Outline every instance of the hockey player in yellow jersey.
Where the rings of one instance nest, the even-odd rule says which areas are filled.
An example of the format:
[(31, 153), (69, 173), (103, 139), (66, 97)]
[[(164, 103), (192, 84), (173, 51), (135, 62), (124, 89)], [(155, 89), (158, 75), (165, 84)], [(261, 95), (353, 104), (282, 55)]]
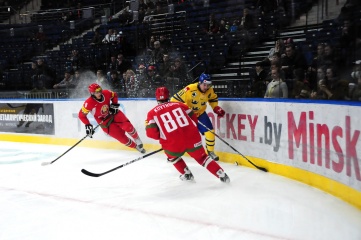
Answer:
[[(188, 107), (192, 109), (197, 116), (199, 121), (204, 124), (207, 128), (198, 123), (198, 128), (200, 133), (205, 136), (206, 148), (210, 157), (217, 161), (219, 160), (219, 157), (214, 153), (215, 139), (214, 131), (212, 123), (209, 118), (205, 111), (207, 107), (207, 101), (213, 110), (219, 117), (223, 117), (225, 115), (225, 111), (218, 105), (218, 96), (214, 91), (211, 85), (212, 84), (210, 75), (204, 73), (200, 75), (198, 83), (194, 83), (187, 86), (183, 89), (178, 92), (179, 93), (174, 94), (170, 101), (173, 102), (180, 102), (185, 103)], [(210, 129), (211, 131), (207, 130)]]

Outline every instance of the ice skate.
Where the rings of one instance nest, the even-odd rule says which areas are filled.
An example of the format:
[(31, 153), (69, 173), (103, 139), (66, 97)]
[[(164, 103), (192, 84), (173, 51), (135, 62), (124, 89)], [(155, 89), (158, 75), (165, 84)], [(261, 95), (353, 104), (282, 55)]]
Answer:
[(143, 154), (147, 151), (143, 148), (143, 144), (139, 137), (136, 139), (134, 139), (135, 145), (136, 143), (136, 149), (141, 153)]
[(141, 145), (138, 145), (135, 147), (139, 152), (143, 154), (147, 152), (146, 151), (143, 147), (143, 144), (139, 144)]
[(218, 161), (219, 159), (219, 157), (212, 151), (208, 151), (208, 155), (215, 161)]
[(182, 175), (179, 176), (179, 178), (183, 181), (193, 181), (194, 179), (194, 177), (192, 173), (190, 172), (191, 173), (186, 173)]
[(140, 138), (136, 138), (138, 139), (134, 139), (134, 141), (139, 148), (143, 148), (143, 144)]
[(226, 173), (224, 173), (224, 177), (221, 177), (219, 178), (221, 182), (228, 183), (230, 183), (230, 179)]
[(179, 178), (183, 181), (193, 181), (194, 179), (194, 177), (190, 170), (189, 170), (187, 166), (184, 170), (185, 170), (185, 173), (179, 176)]
[(226, 173), (221, 169), (217, 171), (217, 175), (218, 175), (221, 182), (228, 183), (230, 182), (230, 179)]

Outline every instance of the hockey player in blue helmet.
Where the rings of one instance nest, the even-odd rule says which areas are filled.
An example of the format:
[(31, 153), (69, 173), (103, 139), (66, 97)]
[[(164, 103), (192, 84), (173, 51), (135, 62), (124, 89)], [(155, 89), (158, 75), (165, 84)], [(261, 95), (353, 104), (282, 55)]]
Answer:
[(181, 102), (185, 103), (188, 107), (192, 109), (197, 116), (199, 121), (207, 127), (205, 127), (198, 123), (198, 128), (201, 134), (205, 136), (206, 148), (210, 157), (217, 161), (219, 158), (214, 152), (215, 142), (215, 138), (213, 126), (206, 112), (207, 101), (211, 107), (218, 117), (222, 117), (225, 115), (225, 111), (218, 105), (218, 98), (217, 94), (213, 91), (211, 77), (209, 74), (202, 73), (199, 78), (199, 82), (190, 84), (183, 89), (178, 92), (179, 93), (174, 94), (170, 101), (173, 102)]

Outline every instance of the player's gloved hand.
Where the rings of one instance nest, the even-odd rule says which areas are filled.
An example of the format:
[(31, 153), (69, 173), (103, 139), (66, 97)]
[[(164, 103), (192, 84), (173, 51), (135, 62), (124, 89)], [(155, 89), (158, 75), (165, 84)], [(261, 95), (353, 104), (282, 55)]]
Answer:
[(93, 128), (93, 125), (89, 124), (88, 124), (86, 126), (85, 124), (86, 131), (86, 133), (91, 139), (92, 137), (95, 132)]
[(221, 107), (217, 106), (216, 107), (215, 106), (213, 110), (214, 112), (215, 113), (220, 117), (223, 117), (225, 114), (225, 112)]
[(121, 104), (116, 104), (112, 103), (111, 105), (110, 103), (109, 113), (113, 115), (117, 114), (119, 111), (119, 109), (118, 109), (120, 105)]

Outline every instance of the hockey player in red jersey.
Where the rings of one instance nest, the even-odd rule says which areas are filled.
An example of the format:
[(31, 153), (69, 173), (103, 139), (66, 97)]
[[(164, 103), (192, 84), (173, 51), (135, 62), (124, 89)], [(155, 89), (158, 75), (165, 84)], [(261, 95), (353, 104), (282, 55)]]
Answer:
[[(86, 130), (86, 134), (91, 137), (94, 133), (93, 127), (88, 118), (86, 114), (91, 113), (104, 132), (117, 140), (123, 144), (131, 148), (136, 148), (139, 152), (144, 153), (146, 152), (136, 130), (132, 124), (122, 111), (119, 110), (118, 98), (117, 93), (112, 91), (103, 89), (97, 83), (93, 83), (88, 88), (91, 95), (84, 103), (78, 114), (79, 118), (85, 125)], [(128, 133), (131, 137), (130, 139), (125, 133)]]
[(165, 87), (160, 87), (156, 89), (156, 98), (158, 105), (148, 112), (146, 122), (146, 135), (150, 138), (158, 140), (162, 146), (169, 162), (173, 164), (176, 169), (181, 173), (180, 178), (182, 180), (190, 181), (194, 179), (193, 175), (182, 158), (182, 155), (186, 152), (200, 164), (223, 182), (231, 182), (228, 176), (224, 171), (212, 158), (208, 156), (202, 145), (202, 139), (197, 127), (198, 120), (196, 114), (186, 105), (180, 102), (169, 102), (169, 90)]

